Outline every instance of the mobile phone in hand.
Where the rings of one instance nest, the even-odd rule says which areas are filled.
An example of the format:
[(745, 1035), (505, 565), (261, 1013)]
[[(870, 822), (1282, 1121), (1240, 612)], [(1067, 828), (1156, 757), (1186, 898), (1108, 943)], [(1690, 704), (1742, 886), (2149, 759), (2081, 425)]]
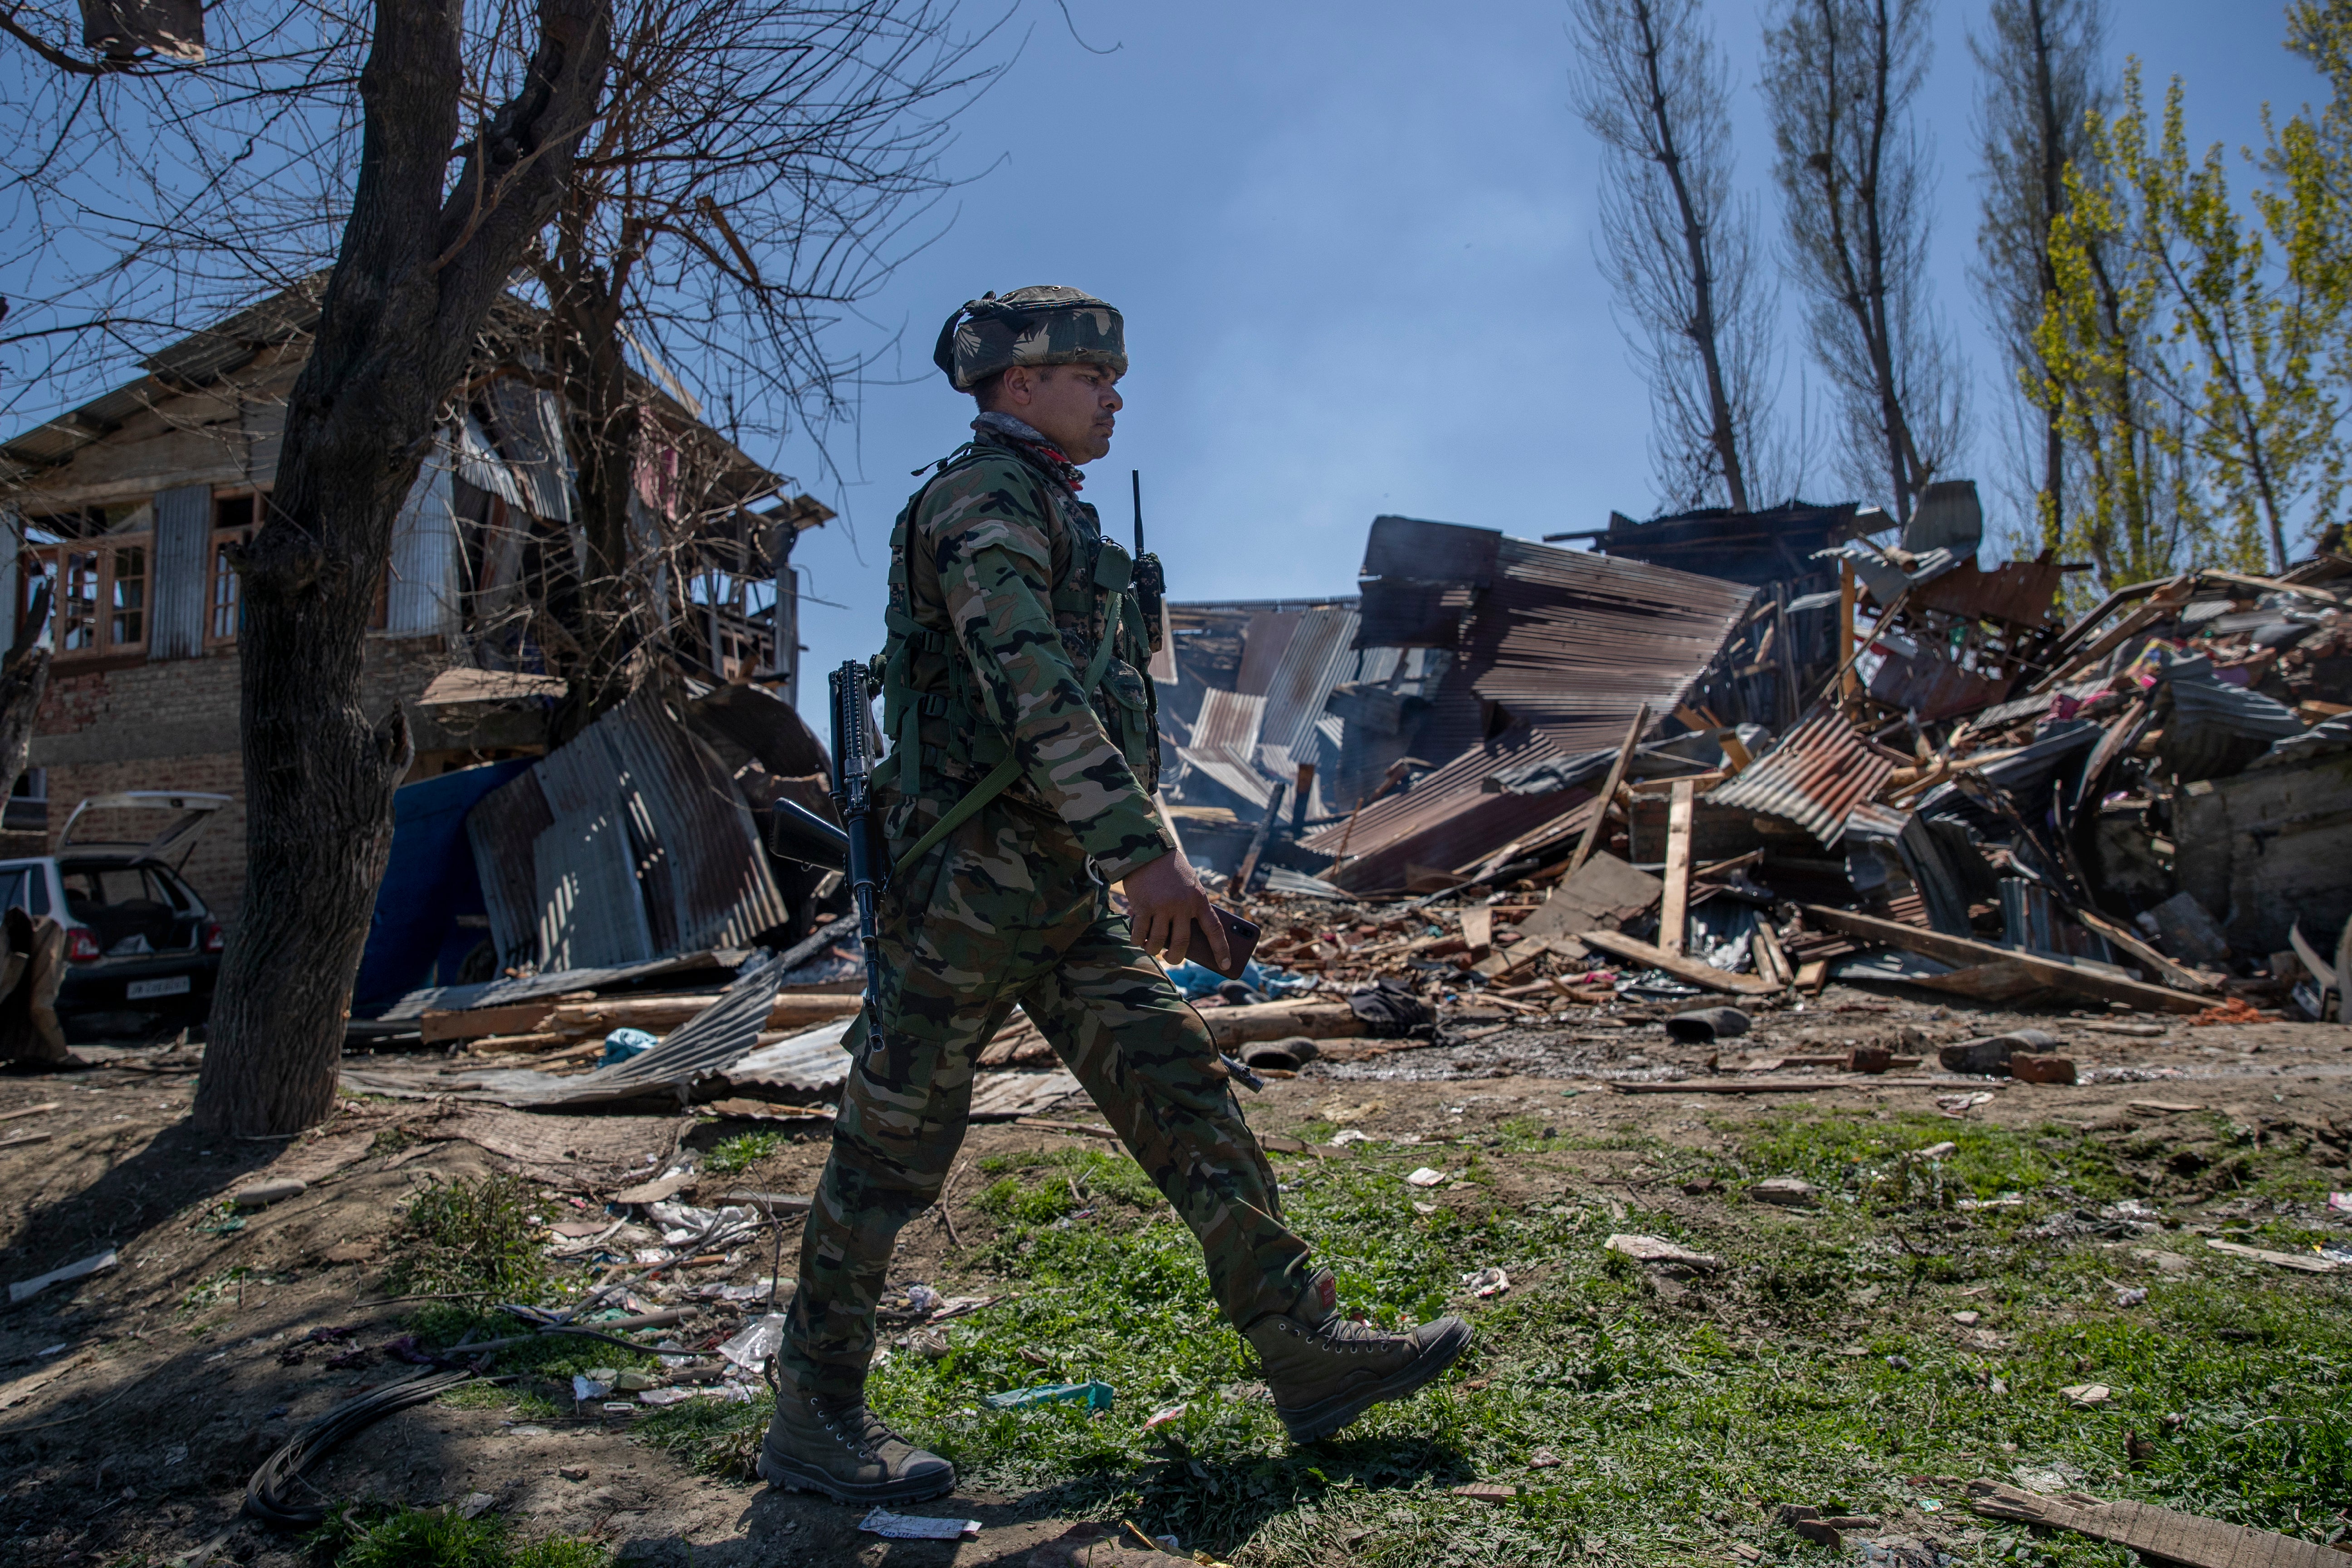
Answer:
[(1219, 906), (1212, 905), (1213, 912), (1223, 931), (1230, 955), (1229, 963), (1220, 967), (1207, 934), (1197, 919), (1192, 923), (1186, 956), (1230, 980), (1240, 980), (1251, 959), (1261, 933), (1259, 926)]

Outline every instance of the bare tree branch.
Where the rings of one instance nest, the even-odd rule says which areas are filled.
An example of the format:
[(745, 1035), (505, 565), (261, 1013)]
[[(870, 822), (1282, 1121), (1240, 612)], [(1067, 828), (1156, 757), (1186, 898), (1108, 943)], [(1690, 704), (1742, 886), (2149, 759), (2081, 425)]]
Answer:
[(1926, 284), (1933, 174), (1928, 148), (1910, 112), (1930, 58), (1926, 0), (1780, 0), (1766, 35), (1763, 89), (1777, 146), (1775, 175), (1783, 194), (1789, 272), (1810, 300), (1812, 354), (1841, 398), (1846, 426), (1845, 468), (1857, 487), (1886, 484), (1895, 517), (1906, 521), (1921, 493), (1958, 458), (1965, 428), (1965, 380), (1960, 360), (1931, 309)]
[(1653, 446), (1668, 505), (1728, 504), (1740, 511), (1768, 503), (1759, 471), (1768, 455), (1766, 405), (1771, 395), (1773, 299), (1758, 275), (1751, 210), (1731, 195), (1734, 158), (1727, 113), (1730, 83), (1696, 0), (1572, 0), (1571, 12), (1585, 67), (1577, 82), (1579, 110), (1605, 151), (1601, 229), (1609, 272), (1629, 340), (1651, 388), (1655, 413)]

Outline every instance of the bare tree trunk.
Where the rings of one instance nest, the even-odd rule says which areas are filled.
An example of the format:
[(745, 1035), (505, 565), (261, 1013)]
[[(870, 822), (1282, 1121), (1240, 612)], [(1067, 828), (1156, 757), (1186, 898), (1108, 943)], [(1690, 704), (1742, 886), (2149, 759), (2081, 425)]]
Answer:
[[(2032, 338), (2059, 284), (2051, 251), (2052, 226), (2069, 210), (2068, 169), (2088, 175), (2093, 156), (2085, 117), (2105, 111), (2106, 96), (2098, 84), (2097, 60), (2104, 25), (2103, 0), (1991, 0), (1983, 37), (1970, 40), (1980, 75), (1979, 128), (1984, 188), (1974, 280), (1990, 318), (2011, 361), (2011, 379), (2042, 380), (2047, 374)], [(2066, 536), (2069, 447), (2059, 406), (2046, 402), (2038, 406), (2037, 450), (2014, 454), (2020, 474), (2033, 471), (2043, 543), (2057, 548)]]
[(580, 644), (579, 667), (572, 670), (551, 736), (560, 742), (629, 697), (629, 664), (642, 637), (644, 607), (631, 591), (630, 500), (635, 490), (639, 412), (629, 385), (622, 336), (627, 272), (635, 258), (623, 254), (602, 265), (586, 245), (584, 198), (563, 215), (555, 258), (541, 273), (551, 298), (556, 337), (553, 352), (562, 377), (567, 412), (567, 437), (576, 466), (575, 520), (585, 543), (586, 570), (578, 601), (579, 624), (570, 628)]
[(51, 598), (49, 583), (45, 579), (35, 590), (29, 609), (0, 668), (0, 803), (10, 797), (29, 760), (29, 745), (50, 669), (53, 650), (37, 643), (47, 623)]
[(391, 837), (391, 796), (413, 752), (401, 714), (372, 722), (360, 705), (362, 652), (377, 585), (386, 570), (393, 525), (484, 321), (529, 242), (554, 212), (578, 142), (600, 99), (610, 43), (609, 0), (539, 0), (537, 45), (518, 93), (480, 130), (453, 184), (446, 181), (465, 92), (462, 0), (377, 0), (370, 56), (360, 80), (365, 134), (354, 200), (310, 356), (292, 388), (268, 519), (240, 561), (246, 618), (239, 640), (249, 878), (242, 914), (224, 960), (194, 1115), (201, 1127), (241, 1133), (289, 1132), (320, 1121), (331, 1109), (352, 987)]
[(1775, 176), (1784, 194), (1791, 274), (1815, 303), (1810, 313), (1814, 357), (1840, 395), (1847, 428), (1845, 468), (1857, 485), (1888, 484), (1895, 517), (1906, 521), (1917, 499), (1958, 452), (1965, 414), (1965, 377), (1927, 299), (1930, 164), (1927, 145), (1913, 122), (1910, 107), (1927, 69), (1926, 0), (1784, 0), (1767, 33), (1763, 86), (1778, 153)]
[(1727, 500), (1735, 510), (1752, 510), (1759, 495), (1757, 449), (1769, 382), (1770, 300), (1758, 287), (1748, 215), (1730, 195), (1733, 160), (1725, 104), (1730, 87), (1695, 0), (1577, 0), (1572, 8), (1585, 68), (1578, 82), (1580, 111), (1605, 151), (1601, 230), (1620, 305), (1642, 331), (1633, 341), (1656, 406), (1654, 443), (1670, 500), (1687, 504)]

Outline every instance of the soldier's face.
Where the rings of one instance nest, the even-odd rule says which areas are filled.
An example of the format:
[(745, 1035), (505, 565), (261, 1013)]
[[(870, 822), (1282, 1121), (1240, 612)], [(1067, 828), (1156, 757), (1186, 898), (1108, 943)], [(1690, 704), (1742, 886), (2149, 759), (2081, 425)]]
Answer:
[(1017, 367), (1006, 376), (1003, 404), (1007, 411), (1046, 436), (1074, 464), (1086, 464), (1105, 456), (1111, 447), (1116, 414), (1124, 405), (1116, 388), (1118, 374), (1106, 368), (1089, 365), (1065, 365), (1037, 368)]

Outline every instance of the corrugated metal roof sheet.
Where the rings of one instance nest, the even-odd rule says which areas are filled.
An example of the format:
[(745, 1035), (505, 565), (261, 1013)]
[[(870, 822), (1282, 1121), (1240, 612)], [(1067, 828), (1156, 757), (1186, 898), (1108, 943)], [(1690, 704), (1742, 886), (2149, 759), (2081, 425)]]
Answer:
[(1180, 758), (1252, 805), (1262, 806), (1270, 799), (1273, 784), (1257, 768), (1256, 761), (1266, 701), (1265, 697), (1212, 689), (1204, 692), (1191, 746), (1178, 748)]
[(637, 1098), (661, 1087), (676, 1090), (682, 1105), (689, 1100), (692, 1084), (725, 1070), (751, 1051), (773, 1005), (782, 963), (780, 955), (761, 951), (743, 964), (735, 980), (711, 1005), (650, 1049), (615, 1065), (574, 1078), (551, 1078), (544, 1086), (511, 1089), (497, 1096), (509, 1104), (577, 1105)]
[(642, 691), (598, 724), (610, 723), (613, 744), (628, 779), (642, 801), (665, 855), (675, 913), (671, 949), (742, 945), (791, 918), (770, 873), (755, 822), (729, 774), (705, 745), (650, 690)]
[(535, 974), (474, 984), (423, 987), (405, 994), (373, 1020), (382, 1024), (414, 1021), (429, 1010), (460, 1010), (504, 1005), (583, 990), (596, 990), (642, 980), (709, 972), (721, 965), (719, 956), (705, 952), (681, 954), (628, 965), (541, 972)]
[(1360, 574), (1365, 580), (1444, 582), (1483, 585), (1495, 575), (1502, 536), (1499, 531), (1391, 515), (1376, 516), (1369, 533)]
[(486, 797), (467, 817), (468, 838), (486, 874), (484, 889), (495, 941), (505, 963), (622, 963), (688, 949), (744, 945), (789, 919), (747, 806), (719, 762), (650, 690), (607, 713), (516, 780)]
[(499, 496), (519, 510), (532, 510), (530, 493), (525, 489), (478, 420), (469, 410), (456, 423), (446, 438), (446, 458), (456, 474), (477, 488)]
[[(1673, 570), (1435, 523), (1383, 531), (1377, 522), (1378, 558), (1393, 577), (1413, 567), (1404, 551), (1416, 539), (1429, 543), (1439, 564), (1467, 572), (1489, 563), (1493, 575), (1470, 611), (1412, 746), (1417, 754), (1444, 763), (1406, 794), (1383, 799), (1303, 840), (1305, 847), (1333, 855), (1344, 841), (1349, 858), (1324, 875), (1357, 891), (1400, 886), (1413, 863), (1460, 872), (1577, 807), (1559, 796), (1490, 791), (1486, 780), (1500, 770), (1519, 775), (1552, 761), (1617, 746), (1640, 704), (1663, 716), (1683, 700), (1745, 614), (1755, 589)], [(1375, 606), (1391, 584), (1366, 581), (1360, 644), (1374, 644)], [(1486, 543), (1476, 547), (1462, 534), (1484, 534)]]
[(1258, 611), (1251, 616), (1243, 633), (1243, 653), (1233, 689), (1244, 696), (1264, 696), (1294, 634), (1301, 623), (1303, 612), (1285, 610)]
[(843, 1043), (855, 1020), (855, 1016), (820, 1025), (756, 1049), (730, 1065), (726, 1073), (731, 1083), (758, 1085), (800, 1091), (818, 1091), (845, 1081), (852, 1061)]
[(492, 383), (488, 391), (498, 441), (508, 468), (526, 498), (524, 505), (533, 515), (561, 522), (571, 523), (573, 473), (564, 437), (562, 400), (553, 391), (530, 385), (515, 377), (502, 377)]
[(1705, 796), (1709, 803), (1782, 817), (1810, 831), (1825, 847), (1838, 845), (1856, 807), (1876, 797), (1898, 763), (1894, 755), (1872, 744), (1836, 711), (1823, 708), (1800, 725), (1771, 752)]
[(1314, 729), (1334, 686), (1355, 661), (1352, 647), (1360, 617), (1352, 608), (1310, 610), (1302, 615), (1266, 687), (1259, 738), (1261, 746), (1280, 747), (1294, 756), (1314, 756)]
[(1192, 750), (1220, 752), (1246, 760), (1254, 754), (1262, 732), (1265, 699), (1262, 696), (1245, 696), (1235, 692), (1213, 689), (1205, 691), (1192, 733)]
[(1064, 1098), (1080, 1091), (1082, 1086), (1074, 1075), (1061, 1068), (1046, 1071), (1002, 1071), (979, 1074), (968, 1114), (971, 1120), (1007, 1120), (1033, 1114)]

